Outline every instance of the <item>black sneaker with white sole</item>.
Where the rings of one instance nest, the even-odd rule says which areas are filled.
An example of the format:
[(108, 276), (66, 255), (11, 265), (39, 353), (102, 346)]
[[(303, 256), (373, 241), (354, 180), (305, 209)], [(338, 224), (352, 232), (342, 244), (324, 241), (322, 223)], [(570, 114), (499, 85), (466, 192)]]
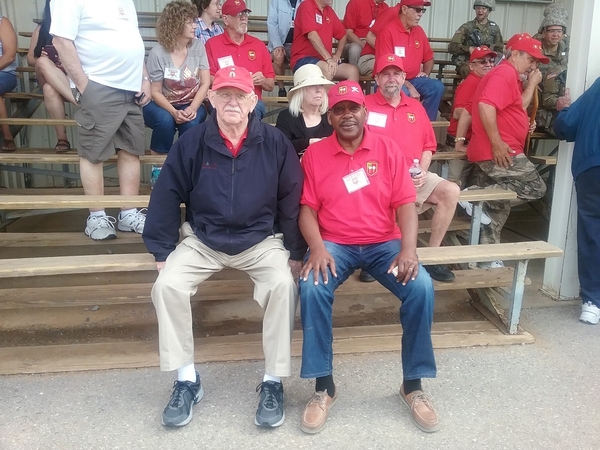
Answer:
[(175, 381), (173, 386), (174, 388), (170, 400), (163, 413), (162, 424), (166, 426), (175, 427), (183, 426), (189, 423), (192, 418), (192, 407), (201, 400), (204, 394), (199, 375), (196, 371), (196, 382), (184, 381)]
[(260, 398), (255, 420), (255, 424), (260, 427), (267, 428), (279, 427), (284, 421), (285, 416), (283, 403), (284, 401), (283, 386), (281, 382), (265, 381), (258, 385), (256, 389), (257, 393), (260, 389)]

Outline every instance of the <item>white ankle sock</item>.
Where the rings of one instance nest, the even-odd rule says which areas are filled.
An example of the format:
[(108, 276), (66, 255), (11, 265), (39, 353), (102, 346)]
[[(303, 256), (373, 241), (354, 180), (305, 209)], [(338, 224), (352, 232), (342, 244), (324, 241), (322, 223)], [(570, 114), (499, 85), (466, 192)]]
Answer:
[(177, 377), (178, 381), (185, 381), (196, 382), (196, 373), (195, 369), (194, 364), (189, 364), (178, 369), (178, 375)]
[(123, 210), (120, 212), (119, 217), (120, 218), (124, 217), (128, 214), (137, 212), (136, 211), (136, 208), (132, 208), (134, 209)]
[(280, 377), (272, 376), (265, 374), (263, 378), (263, 382), (268, 381), (272, 381), (277, 383), (281, 383), (281, 379)]

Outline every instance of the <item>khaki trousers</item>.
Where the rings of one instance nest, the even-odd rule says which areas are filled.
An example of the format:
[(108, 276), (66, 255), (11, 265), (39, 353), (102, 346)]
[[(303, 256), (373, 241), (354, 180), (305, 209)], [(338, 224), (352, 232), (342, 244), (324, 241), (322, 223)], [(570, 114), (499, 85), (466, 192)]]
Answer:
[(152, 289), (152, 300), (156, 310), (159, 327), (160, 370), (169, 371), (194, 363), (194, 345), (190, 297), (196, 293), (199, 284), (213, 274), (227, 267), (245, 271), (255, 284), (253, 297), (263, 309), (263, 348), (265, 359), (265, 373), (274, 376), (291, 376), (291, 340), (298, 297), (297, 287), (288, 264), (289, 252), (284, 248), (281, 235), (271, 236), (242, 253), (233, 256), (213, 250), (205, 245), (196, 237), (188, 223), (184, 223), (180, 232), (185, 238), (169, 256)]

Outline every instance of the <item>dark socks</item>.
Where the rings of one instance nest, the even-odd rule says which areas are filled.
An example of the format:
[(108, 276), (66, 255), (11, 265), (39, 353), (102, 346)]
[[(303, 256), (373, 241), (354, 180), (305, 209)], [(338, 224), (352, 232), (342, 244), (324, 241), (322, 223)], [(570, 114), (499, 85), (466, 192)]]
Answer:
[(421, 381), (421, 379), (407, 380), (405, 379), (403, 382), (404, 392), (405, 396), (417, 390), (422, 390)]
[(327, 376), (321, 377), (316, 378), (316, 382), (315, 389), (318, 392), (325, 391), (326, 389), (328, 395), (333, 398), (335, 394), (335, 387), (332, 374)]

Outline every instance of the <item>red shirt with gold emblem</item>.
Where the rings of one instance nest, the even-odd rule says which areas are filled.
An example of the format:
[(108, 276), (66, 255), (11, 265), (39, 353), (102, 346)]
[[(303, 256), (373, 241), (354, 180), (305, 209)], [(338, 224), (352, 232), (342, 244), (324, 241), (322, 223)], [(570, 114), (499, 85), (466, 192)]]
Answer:
[(422, 27), (416, 26), (407, 31), (399, 18), (396, 18), (377, 35), (376, 44), (376, 60), (382, 55), (390, 54), (390, 53), (403, 58), (404, 65), (408, 80), (415, 78), (421, 70), (421, 64), (433, 59), (434, 55), (432, 51), (427, 37)]
[(367, 95), (364, 100), (368, 111), (367, 125), (370, 131), (387, 136), (397, 143), (401, 151), (411, 163), (415, 158), (420, 160), (423, 151), (430, 151), (435, 154), (437, 146), (434, 130), (425, 110), (419, 101), (408, 96), (401, 92), (401, 99), (399, 105), (395, 107), (391, 106), (378, 89), (375, 94)]
[[(375, 22), (370, 28), (369, 32), (370, 31), (377, 36), (384, 28), (388, 24), (398, 17), (400, 9), (400, 3), (395, 6), (388, 8), (384, 11), (377, 18)], [(370, 44), (366, 44), (363, 48), (361, 55), (375, 54), (375, 50)]]
[(345, 36), (346, 32), (345, 28), (333, 9), (329, 6), (325, 6), (322, 11), (318, 6), (314, 0), (303, 0), (298, 7), (294, 23), (294, 34), (291, 51), (291, 59), (290, 64), (293, 69), (298, 60), (305, 57), (312, 57), (322, 60), (323, 58), (315, 49), (307, 36), (312, 30), (317, 32), (326, 50), (332, 53), (332, 46), (333, 38), (340, 40)]
[[(243, 42), (239, 45), (232, 41), (227, 32), (213, 37), (206, 42), (206, 50), (210, 68), (210, 72), (213, 77), (220, 68), (234, 65), (246, 68), (250, 73), (261, 72), (265, 78), (274, 78), (275, 76), (270, 54), (265, 44), (260, 40), (245, 33)], [(255, 85), (254, 90), (259, 99), (262, 98), (262, 89), (259, 85)]]
[[(395, 213), (398, 207), (416, 201), (416, 192), (408, 171), (409, 166), (394, 142), (385, 136), (380, 136), (365, 129), (363, 139), (359, 147), (353, 154), (349, 154), (340, 145), (335, 134), (309, 146), (301, 161), (305, 175), (301, 203), (316, 211), (321, 235), (324, 240), (347, 245), (364, 245), (384, 242), (402, 237), (396, 223)], [(347, 175), (361, 171), (365, 172), (369, 184), (350, 193), (344, 180)]]
[(370, 28), (374, 23), (389, 7), (385, 2), (376, 3), (375, 0), (350, 0), (347, 5), (343, 22), (344, 27), (347, 29), (351, 29), (358, 38), (365, 38)]
[[(455, 137), (457, 132), (458, 120), (453, 117), (454, 112), (456, 108), (465, 108), (475, 93), (477, 87), (482, 78), (471, 72), (460, 84), (456, 89), (450, 122), (447, 133)], [(465, 137), (468, 142), (471, 139), (472, 131), (471, 127), (469, 127)]]
[(524, 146), (529, 127), (529, 119), (527, 113), (523, 107), (522, 95), (523, 89), (519, 74), (515, 68), (506, 59), (482, 78), (471, 101), (467, 104), (466, 108), (472, 116), (472, 136), (467, 149), (467, 158), (473, 162), (493, 160), (490, 140), (481, 121), (478, 104), (482, 103), (493, 106), (496, 110), (496, 122), (501, 139), (515, 152), (511, 156), (523, 153)]

